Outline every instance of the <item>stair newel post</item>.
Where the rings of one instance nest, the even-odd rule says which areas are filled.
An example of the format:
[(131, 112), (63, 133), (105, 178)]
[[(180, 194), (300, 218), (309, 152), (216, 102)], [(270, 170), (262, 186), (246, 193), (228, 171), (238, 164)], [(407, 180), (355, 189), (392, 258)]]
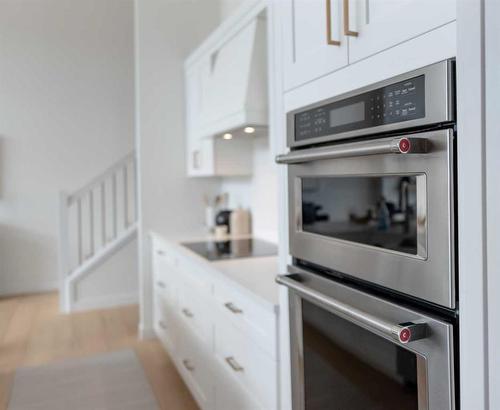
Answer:
[(66, 279), (70, 272), (70, 265), (69, 234), (69, 197), (67, 193), (61, 190), (59, 197), (59, 252), (60, 290), (61, 290), (59, 299), (60, 309), (65, 312), (69, 311), (67, 291), (65, 293), (66, 285)]

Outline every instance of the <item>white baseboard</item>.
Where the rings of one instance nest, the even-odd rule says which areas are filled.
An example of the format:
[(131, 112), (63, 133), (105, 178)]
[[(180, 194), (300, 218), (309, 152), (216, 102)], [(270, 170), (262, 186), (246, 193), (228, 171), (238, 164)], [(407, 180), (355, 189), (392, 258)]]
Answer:
[(0, 287), (0, 296), (4, 297), (7, 296), (12, 296), (26, 294), (44, 293), (46, 292), (57, 291), (59, 284), (57, 280), (44, 283), (33, 283), (33, 281), (25, 281), (6, 283), (2, 283)]
[(79, 311), (107, 308), (122, 306), (127, 305), (138, 304), (139, 299), (137, 292), (132, 294), (118, 295), (113, 295), (98, 297), (91, 298), (80, 300), (75, 301), (72, 305), (71, 312)]

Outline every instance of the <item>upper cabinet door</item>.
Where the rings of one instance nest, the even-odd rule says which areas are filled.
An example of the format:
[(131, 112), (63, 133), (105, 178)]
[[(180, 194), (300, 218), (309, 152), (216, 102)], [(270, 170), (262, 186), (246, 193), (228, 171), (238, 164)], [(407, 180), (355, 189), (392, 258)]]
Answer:
[(456, 16), (456, 0), (343, 0), (346, 9), (344, 25), (349, 33), (349, 63), (352, 63), (411, 39), (455, 20)]
[(342, 19), (343, 4), (341, 0), (288, 0), (279, 3), (283, 37), (283, 43), (285, 60), (284, 73), (284, 89), (288, 90), (348, 65), (347, 39), (343, 34)]

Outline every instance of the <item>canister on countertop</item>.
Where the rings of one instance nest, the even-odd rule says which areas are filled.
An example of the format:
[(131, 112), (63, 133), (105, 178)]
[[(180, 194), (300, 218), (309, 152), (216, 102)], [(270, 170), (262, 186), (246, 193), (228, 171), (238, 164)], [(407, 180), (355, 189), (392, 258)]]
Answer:
[(240, 207), (239, 207), (233, 211), (230, 216), (231, 235), (248, 235), (251, 233), (250, 212)]

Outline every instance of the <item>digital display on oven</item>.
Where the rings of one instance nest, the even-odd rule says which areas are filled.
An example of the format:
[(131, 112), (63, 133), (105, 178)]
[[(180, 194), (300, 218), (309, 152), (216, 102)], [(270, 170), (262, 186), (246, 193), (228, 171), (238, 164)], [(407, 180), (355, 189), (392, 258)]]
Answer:
[(421, 75), (410, 79), (327, 104), (294, 114), (295, 136), (295, 141), (302, 141), (357, 130), (374, 127), (386, 124), (408, 121), (425, 117), (425, 76)]
[(329, 121), (330, 127), (334, 127), (346, 124), (362, 121), (365, 119), (365, 101), (360, 102), (341, 107), (330, 110), (329, 118), (330, 122)]

